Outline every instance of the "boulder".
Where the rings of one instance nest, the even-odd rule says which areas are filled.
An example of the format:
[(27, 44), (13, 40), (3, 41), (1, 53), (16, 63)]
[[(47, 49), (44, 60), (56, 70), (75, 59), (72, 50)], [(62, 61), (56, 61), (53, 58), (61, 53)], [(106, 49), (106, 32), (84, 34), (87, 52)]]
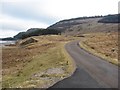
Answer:
[(20, 45), (26, 45), (32, 43), (38, 42), (39, 41), (33, 38), (29, 38), (27, 39), (26, 40), (21, 42)]

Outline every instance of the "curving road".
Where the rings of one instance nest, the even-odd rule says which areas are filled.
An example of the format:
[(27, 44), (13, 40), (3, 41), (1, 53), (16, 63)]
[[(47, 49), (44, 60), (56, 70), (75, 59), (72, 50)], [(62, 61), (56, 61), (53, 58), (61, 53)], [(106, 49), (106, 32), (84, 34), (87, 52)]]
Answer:
[(71, 42), (67, 44), (66, 44), (65, 48), (70, 55), (72, 57), (76, 64), (77, 68), (73, 75), (72, 76), (61, 81), (57, 83), (48, 89), (53, 88), (118, 88), (118, 67), (104, 60), (102, 60), (102, 59), (91, 54), (79, 47), (79, 41), (74, 41), (72, 42)]

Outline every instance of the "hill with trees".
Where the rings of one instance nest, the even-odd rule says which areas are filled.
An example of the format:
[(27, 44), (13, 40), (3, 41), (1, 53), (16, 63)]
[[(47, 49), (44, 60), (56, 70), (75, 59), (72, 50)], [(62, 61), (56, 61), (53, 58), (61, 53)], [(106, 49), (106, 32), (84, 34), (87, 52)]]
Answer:
[(114, 32), (118, 31), (118, 24), (120, 21), (119, 16), (120, 18), (120, 15), (119, 14), (115, 14), (113, 15), (99, 16), (83, 17), (75, 18), (64, 20), (62, 20), (48, 27), (47, 29), (55, 29), (60, 31), (64, 34), (69, 35), (76, 35), (88, 33), (103, 32)]
[(61, 33), (61, 32), (57, 30), (53, 29), (44, 29), (36, 28), (32, 28), (30, 29), (29, 29), (25, 32), (21, 32), (14, 36), (15, 39), (24, 39), (28, 37), (34, 36), (45, 35), (52, 35), (50, 34), (57, 35)]
[(118, 25), (119, 22), (120, 24), (120, 14), (113, 14), (115, 15), (99, 16), (82, 17), (74, 18), (70, 19), (62, 20), (50, 26), (46, 29), (38, 28), (33, 28), (29, 29), (25, 32), (21, 32), (14, 36), (13, 38), (11, 37), (0, 39), (3, 40), (13, 40), (22, 39), (33, 36), (46, 35), (52, 35), (50, 34), (57, 35), (62, 33), (65, 34), (73, 35), (86, 33), (101, 32), (106, 32), (117, 31), (118, 29), (117, 25)]
[(117, 14), (113, 15), (109, 15), (105, 16), (100, 20), (97, 22), (102, 23), (120, 23), (120, 14)]
[(0, 38), (0, 40), (7, 41), (14, 41), (15, 39), (11, 37), (6, 37), (8, 38)]

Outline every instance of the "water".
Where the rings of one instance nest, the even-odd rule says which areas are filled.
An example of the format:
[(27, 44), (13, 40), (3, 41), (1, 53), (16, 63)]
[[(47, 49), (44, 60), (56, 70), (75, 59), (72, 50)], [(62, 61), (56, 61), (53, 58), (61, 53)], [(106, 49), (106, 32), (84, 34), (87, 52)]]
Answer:
[(10, 45), (11, 44), (15, 44), (16, 41), (1, 41), (0, 39), (0, 46)]

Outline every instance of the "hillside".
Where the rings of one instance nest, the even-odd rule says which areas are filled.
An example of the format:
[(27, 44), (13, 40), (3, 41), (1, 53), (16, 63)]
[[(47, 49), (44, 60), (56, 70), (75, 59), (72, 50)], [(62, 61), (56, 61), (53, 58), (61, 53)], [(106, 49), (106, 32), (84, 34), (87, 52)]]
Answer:
[(55, 29), (61, 31), (66, 34), (69, 35), (75, 35), (88, 33), (101, 32), (116, 32), (118, 29), (118, 25), (117, 27), (118, 23), (118, 17), (119, 15), (114, 14), (116, 15), (101, 16), (89, 17), (77, 18), (65, 20), (60, 21), (48, 27), (48, 29)]
[(0, 40), (7, 41), (11, 41), (15, 40), (15, 39), (11, 37), (6, 37), (8, 38), (0, 38)]
[(12, 38), (13, 37), (3, 38), (0, 40), (11, 40), (22, 39), (33, 36), (46, 35), (51, 35), (49, 34), (55, 35), (62, 34), (60, 33), (67, 35), (71, 35), (75, 36), (77, 35), (89, 33), (102, 32), (114, 32), (118, 31), (118, 24), (120, 20), (119, 19), (119, 14), (114, 14), (116, 15), (99, 16), (85, 17), (74, 18), (65, 20), (62, 20), (50, 26), (46, 29), (38, 28), (31, 28), (29, 29), (25, 32), (21, 32), (16, 35)]
[(119, 19), (120, 15), (120, 14), (114, 14), (116, 15), (111, 15), (105, 16), (100, 20), (97, 22), (104, 23), (120, 23), (120, 17)]
[(32, 28), (30, 29), (29, 29), (25, 32), (21, 32), (14, 36), (14, 39), (24, 39), (28, 37), (35, 36), (44, 35), (48, 35), (52, 34), (53, 35), (57, 35), (61, 33), (60, 31), (53, 29), (46, 29), (36, 28)]

